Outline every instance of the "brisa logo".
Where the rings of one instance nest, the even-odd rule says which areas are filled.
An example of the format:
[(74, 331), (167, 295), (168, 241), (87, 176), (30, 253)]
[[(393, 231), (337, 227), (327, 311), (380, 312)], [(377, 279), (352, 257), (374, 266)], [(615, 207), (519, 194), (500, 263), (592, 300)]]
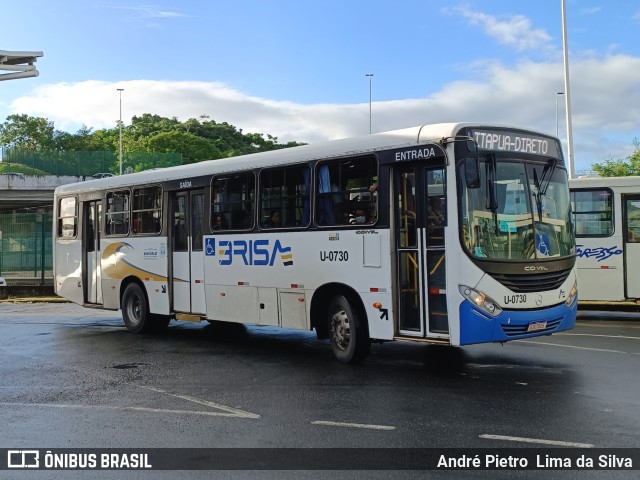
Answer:
[(278, 239), (273, 242), (267, 239), (253, 240), (218, 240), (214, 237), (206, 238), (205, 245), (205, 256), (219, 256), (219, 265), (231, 265), (235, 262), (242, 261), (244, 265), (251, 266), (273, 266), (276, 259), (279, 255), (284, 266), (293, 266), (293, 257), (291, 247), (284, 247)]

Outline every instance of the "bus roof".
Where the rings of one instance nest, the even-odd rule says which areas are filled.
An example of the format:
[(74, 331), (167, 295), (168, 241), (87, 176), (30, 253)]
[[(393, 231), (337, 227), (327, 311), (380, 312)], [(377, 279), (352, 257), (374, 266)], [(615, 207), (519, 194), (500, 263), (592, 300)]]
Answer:
[(472, 126), (477, 127), (514, 128), (502, 125), (466, 122), (464, 123), (449, 123), (431, 124), (343, 139), (320, 142), (313, 144), (214, 160), (207, 160), (192, 164), (149, 170), (121, 176), (116, 176), (63, 185), (56, 188), (55, 195), (61, 194), (109, 189), (133, 185), (147, 184), (215, 174), (220, 171), (230, 172), (259, 167), (263, 168), (297, 162), (349, 155), (365, 154), (380, 150), (400, 148), (420, 143), (437, 142), (443, 138), (453, 136), (463, 128)]
[(621, 177), (587, 177), (570, 179), (569, 184), (570, 188), (587, 188), (610, 187), (636, 187), (640, 186), (640, 176), (625, 176)]

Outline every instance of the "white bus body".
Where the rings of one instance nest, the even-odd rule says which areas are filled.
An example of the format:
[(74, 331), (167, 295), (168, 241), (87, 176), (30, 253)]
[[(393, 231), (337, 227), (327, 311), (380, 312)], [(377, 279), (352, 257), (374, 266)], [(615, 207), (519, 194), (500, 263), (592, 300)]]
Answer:
[(640, 302), (640, 177), (599, 177), (570, 179), (571, 199), (576, 235), (576, 251), (581, 303), (596, 302)]
[[(319, 338), (330, 338), (336, 358), (344, 362), (359, 361), (368, 354), (371, 341), (408, 340), (457, 346), (476, 343), (509, 341), (573, 328), (576, 312), (575, 246), (571, 227), (567, 176), (558, 139), (532, 131), (477, 124), (437, 124), (317, 144), (101, 179), (56, 188), (54, 218), (54, 269), (56, 293), (81, 305), (123, 310), (126, 327), (135, 332), (164, 327), (172, 319), (192, 321), (217, 320), (317, 331)], [(445, 208), (440, 215), (433, 214), (429, 205), (437, 196)], [(272, 225), (270, 216), (277, 211), (284, 224)], [(550, 214), (545, 206), (553, 204), (555, 210)]]

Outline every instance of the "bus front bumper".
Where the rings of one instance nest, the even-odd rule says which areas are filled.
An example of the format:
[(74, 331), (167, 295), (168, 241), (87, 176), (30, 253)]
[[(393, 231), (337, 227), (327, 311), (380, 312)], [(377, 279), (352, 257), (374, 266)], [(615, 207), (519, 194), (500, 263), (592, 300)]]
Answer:
[(494, 342), (502, 342), (550, 334), (574, 328), (577, 311), (577, 298), (569, 307), (563, 303), (555, 306), (538, 310), (528, 310), (524, 311), (512, 310), (505, 310), (495, 317), (490, 316), (480, 310), (466, 299), (460, 306), (460, 345)]

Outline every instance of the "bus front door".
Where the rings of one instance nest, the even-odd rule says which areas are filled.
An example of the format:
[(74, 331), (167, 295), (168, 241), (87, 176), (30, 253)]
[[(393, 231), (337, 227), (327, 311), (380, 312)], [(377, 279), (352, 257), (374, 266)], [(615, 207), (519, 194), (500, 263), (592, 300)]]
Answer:
[(205, 314), (204, 259), (203, 250), (204, 190), (192, 190), (172, 193), (171, 202), (170, 230), (172, 241), (171, 285), (173, 308), (175, 312)]
[(83, 243), (84, 248), (83, 275), (83, 284), (85, 287), (84, 297), (87, 304), (102, 304), (101, 267), (101, 252), (100, 248), (102, 207), (102, 201), (89, 201), (83, 203)]
[(397, 263), (396, 279), (398, 288), (398, 323), (397, 330), (400, 335), (444, 340), (448, 339), (449, 329), (446, 298), (446, 285), (444, 235), (446, 220), (446, 203), (444, 183), (444, 164), (411, 163), (397, 166), (394, 172), (394, 229), (396, 241)]
[(640, 299), (640, 270), (638, 267), (640, 264), (640, 195), (623, 195), (622, 199), (624, 207), (623, 218), (624, 225), (623, 226), (625, 265), (625, 278), (626, 298), (635, 299)]

